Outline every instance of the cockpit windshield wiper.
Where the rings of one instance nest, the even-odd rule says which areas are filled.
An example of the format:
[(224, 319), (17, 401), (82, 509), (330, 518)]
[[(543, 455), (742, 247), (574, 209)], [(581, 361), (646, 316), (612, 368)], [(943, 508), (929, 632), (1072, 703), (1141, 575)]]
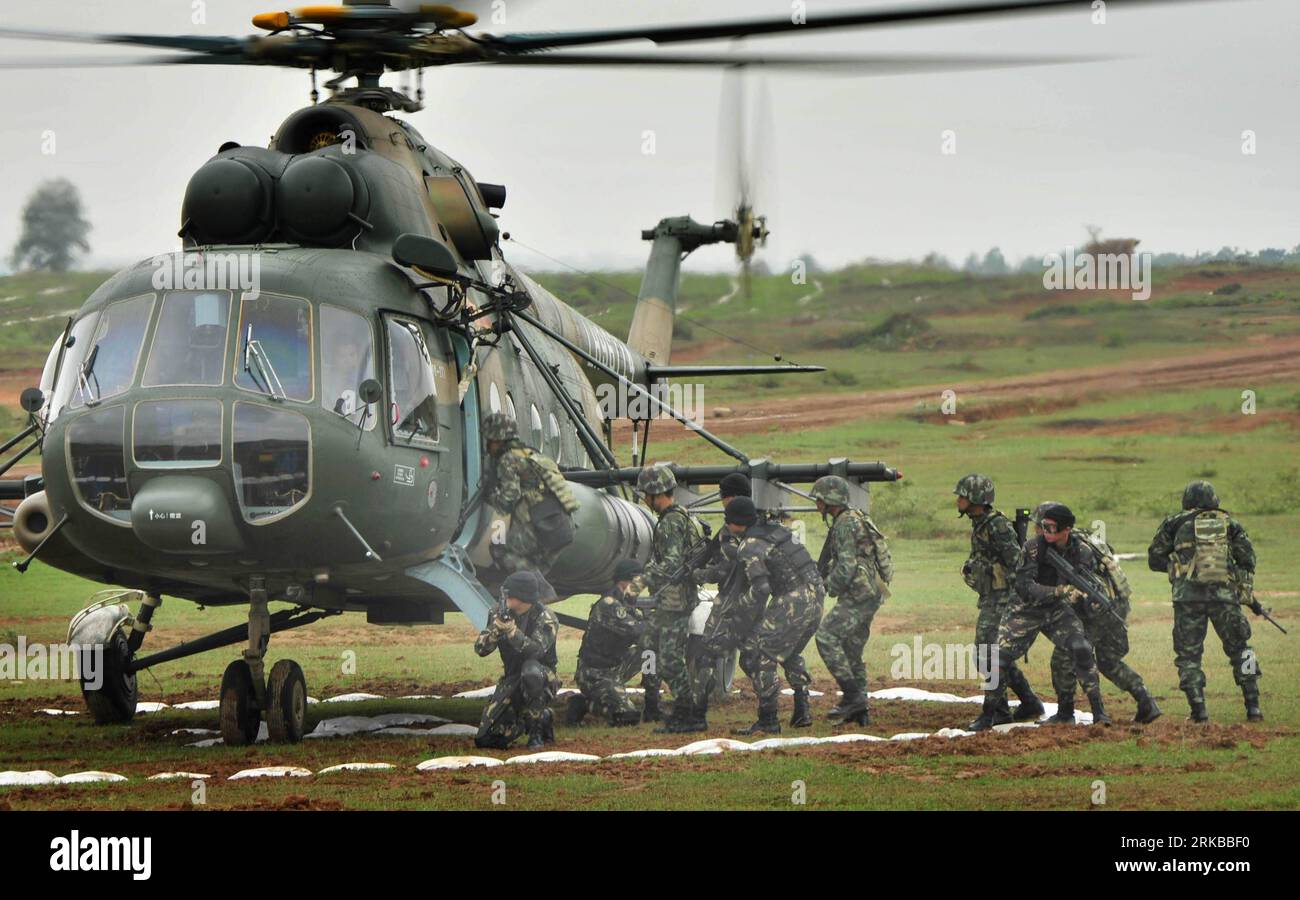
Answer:
[[(246, 332), (243, 367), (245, 372), (253, 379), (257, 387), (275, 399), (282, 399), (287, 395), (270, 359), (261, 345), (253, 336), (253, 327), (250, 322)], [(254, 363), (261, 377), (253, 371)]]
[[(78, 388), (87, 404), (93, 404), (99, 402), (98, 388), (99, 382), (93, 371), (100, 348), (98, 342), (92, 348), (78, 374)], [(95, 389), (91, 388), (91, 378), (95, 383)]]

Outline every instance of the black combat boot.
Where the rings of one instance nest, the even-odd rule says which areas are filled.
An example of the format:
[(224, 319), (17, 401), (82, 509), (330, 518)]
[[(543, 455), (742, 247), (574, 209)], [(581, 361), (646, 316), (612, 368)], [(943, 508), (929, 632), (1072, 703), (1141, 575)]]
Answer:
[(1008, 675), (1008, 686), (1021, 702), (1012, 716), (1012, 720), (1017, 722), (1026, 721), (1035, 721), (1043, 715), (1045, 710), (1041, 700), (1036, 696), (1023, 672), (1017, 667), (1012, 669)]
[[(996, 724), (1002, 724), (1012, 720), (1009, 712), (1003, 713), (999, 699), (991, 692), (985, 692), (982, 710), (978, 717), (967, 725), (966, 730), (977, 732), (990, 730)], [(1005, 703), (1005, 696), (1001, 700)]]
[(707, 696), (699, 703), (692, 704), (688, 726), (684, 731), (686, 733), (707, 732), (708, 728), (707, 715), (708, 703)]
[(544, 709), (541, 716), (542, 726), (542, 737), (545, 744), (553, 744), (556, 742), (553, 723), (554, 719), (553, 712), (549, 707)]
[(1259, 693), (1257, 684), (1251, 682), (1243, 687), (1243, 694), (1245, 702), (1246, 714), (1247, 720), (1252, 722), (1261, 721), (1264, 719), (1259, 703)]
[(829, 713), (830, 719), (839, 719), (842, 725), (866, 716), (868, 707), (868, 698), (865, 692), (861, 691), (854, 686), (850, 686), (844, 693), (842, 699)]
[(566, 708), (565, 723), (569, 726), (577, 726), (583, 721), (590, 708), (590, 704), (586, 697), (581, 694), (570, 695)]
[(1186, 692), (1190, 708), (1189, 721), (1197, 723), (1209, 722), (1209, 717), (1204, 698), (1202, 695), (1188, 691)]
[(1088, 696), (1093, 718), (1093, 724), (1099, 724), (1108, 726), (1112, 724), (1112, 720), (1106, 712), (1100, 691), (1099, 689), (1089, 693)]
[(1074, 695), (1068, 696), (1058, 696), (1058, 709), (1056, 713), (1045, 720), (1042, 724), (1075, 724), (1075, 710)]
[(866, 726), (870, 724), (869, 711), (865, 704), (860, 711), (851, 712), (842, 717), (837, 724), (841, 726), (848, 725), (855, 725)]
[(658, 722), (662, 720), (662, 715), (659, 700), (659, 683), (643, 679), (644, 697), (644, 705), (642, 713), (642, 720), (646, 722)]
[(775, 698), (769, 701), (759, 703), (757, 720), (747, 728), (739, 729), (734, 729), (732, 733), (737, 735), (780, 734), (781, 728), (778, 717), (778, 706)]
[(640, 723), (641, 719), (641, 712), (634, 707), (612, 713), (609, 718), (609, 724), (613, 727), (619, 727), (634, 726)]
[(1138, 704), (1136, 714), (1133, 721), (1140, 724), (1148, 724), (1161, 716), (1162, 712), (1157, 705), (1147, 690), (1143, 687), (1138, 689), (1133, 695)]
[(691, 704), (689, 700), (674, 698), (671, 711), (660, 727), (654, 729), (653, 733), (659, 734), (668, 733), (679, 733), (685, 730), (691, 718)]
[(841, 692), (841, 698), (828, 713), (828, 718), (835, 719), (843, 717), (849, 709), (857, 705), (859, 696), (863, 696), (864, 692), (854, 683), (846, 684), (838, 682)]
[(545, 726), (542, 717), (538, 716), (533, 718), (529, 721), (527, 747), (528, 750), (541, 750), (545, 744)]
[(813, 723), (810, 708), (810, 696), (807, 687), (794, 689), (794, 706), (790, 722), (790, 727), (810, 727)]

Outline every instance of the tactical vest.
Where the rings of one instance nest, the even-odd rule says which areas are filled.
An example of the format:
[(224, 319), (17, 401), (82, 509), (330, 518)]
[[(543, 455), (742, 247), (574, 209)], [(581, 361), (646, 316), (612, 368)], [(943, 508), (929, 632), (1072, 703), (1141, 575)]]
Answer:
[[(698, 601), (695, 584), (692, 579), (692, 575), (689, 571), (684, 573), (673, 584), (664, 586), (659, 596), (658, 608), (668, 612), (684, 612), (693, 609)], [(652, 547), (658, 548), (660, 528), (670, 515), (680, 515), (686, 518), (691, 529), (692, 537), (690, 544), (685, 550), (684, 559), (697, 552), (704, 540), (701, 524), (682, 506), (673, 504), (659, 517), (654, 526), (652, 537)]]
[(745, 537), (754, 537), (772, 546), (766, 556), (770, 589), (773, 596), (783, 595), (810, 584), (821, 584), (821, 577), (813, 560), (804, 545), (794, 540), (790, 530), (781, 525), (765, 524), (749, 528)]
[(1109, 584), (1111, 595), (1117, 603), (1127, 604), (1132, 598), (1132, 588), (1117, 559), (1112, 548), (1097, 535), (1085, 530), (1076, 531), (1087, 541), (1097, 558), (1099, 571)]
[(1001, 591), (1009, 588), (1012, 579), (1004, 564), (995, 558), (989, 546), (988, 537), (994, 520), (999, 517), (1010, 521), (1004, 514), (995, 509), (991, 509), (982, 521), (976, 524), (972, 533), (972, 572), (967, 577), (967, 583), (982, 595), (990, 591)]
[(579, 652), (580, 661), (584, 664), (596, 668), (610, 668), (621, 665), (629, 650), (637, 640), (634, 636), (620, 635), (609, 628), (593, 614), (588, 620), (588, 627), (583, 639)]
[(1207, 585), (1226, 585), (1232, 580), (1233, 566), (1229, 536), (1229, 515), (1221, 509), (1200, 510), (1182, 522), (1175, 533), (1174, 552), (1174, 579)]
[[(526, 658), (503, 638), (497, 645), (501, 654), (505, 676), (520, 674)], [(532, 637), (542, 617), (544, 607), (539, 603), (521, 619), (517, 620), (517, 627), (528, 637)], [(553, 642), (551, 646), (537, 661), (552, 671), (556, 670), (558, 663), (555, 647)]]
[(526, 483), (522, 485), (524, 501), (528, 507), (528, 519), (543, 549), (555, 552), (569, 545), (574, 539), (572, 516), (580, 507), (558, 466), (548, 457), (526, 446), (513, 447), (510, 452), (526, 460), (528, 475)]

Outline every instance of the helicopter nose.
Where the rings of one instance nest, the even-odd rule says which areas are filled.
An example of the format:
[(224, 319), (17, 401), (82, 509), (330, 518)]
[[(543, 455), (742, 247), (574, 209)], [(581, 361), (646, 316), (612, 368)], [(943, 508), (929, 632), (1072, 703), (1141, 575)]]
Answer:
[(236, 552), (244, 549), (245, 545), (226, 494), (219, 483), (209, 478), (191, 475), (162, 475), (151, 478), (135, 493), (131, 508), (131, 521), (136, 536), (145, 544), (161, 552), (191, 554)]

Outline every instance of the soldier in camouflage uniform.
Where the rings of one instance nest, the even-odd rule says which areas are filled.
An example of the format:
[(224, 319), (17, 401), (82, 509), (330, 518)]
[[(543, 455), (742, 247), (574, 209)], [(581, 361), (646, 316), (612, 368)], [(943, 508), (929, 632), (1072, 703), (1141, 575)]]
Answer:
[(864, 511), (851, 507), (848, 483), (839, 475), (827, 475), (817, 480), (810, 493), (825, 521), (829, 515), (831, 524), (818, 564), (827, 592), (839, 598), (837, 604), (825, 618), (816, 634), (816, 644), (821, 657), (842, 691), (842, 700), (830, 711), (829, 718), (841, 720), (841, 724), (869, 724), (866, 669), (863, 656), (874, 616), (889, 594), (888, 584), (892, 579), (892, 561), (885, 538)]
[[(1142, 724), (1150, 723), (1163, 714), (1147, 690), (1140, 675), (1123, 661), (1129, 648), (1128, 631), (1112, 616), (1085, 600), (1075, 605), (1089, 641), (1093, 645), (1099, 672), (1114, 684), (1132, 695), (1137, 702), (1137, 712), (1133, 721)], [(1116, 558), (1113, 549), (1097, 535), (1077, 527), (1073, 532), (1086, 541), (1096, 557), (1098, 578), (1108, 589), (1115, 612), (1122, 619), (1126, 619), (1130, 611), (1131, 587)], [(1050, 664), (1053, 685), (1058, 697), (1058, 711), (1044, 722), (1073, 724), (1075, 720), (1075, 668), (1069, 653), (1057, 645), (1052, 652)], [(1034, 514), (1037, 533), (1042, 534), (1042, 518), (1047, 508), (1061, 505), (1049, 500), (1039, 505)]]
[(637, 490), (643, 494), (647, 505), (659, 515), (653, 535), (651, 560), (634, 582), (636, 593), (647, 587), (657, 598), (646, 643), (657, 649), (653, 671), (646, 678), (647, 705), (658, 694), (660, 678), (667, 681), (673, 696), (673, 708), (667, 722), (655, 733), (687, 733), (707, 730), (707, 685), (698, 685), (687, 665), (690, 615), (698, 601), (697, 588), (687, 564), (692, 553), (703, 540), (701, 525), (685, 508), (675, 503), (673, 497), (677, 483), (672, 471), (667, 466), (648, 466), (638, 475)]
[(1255, 652), (1250, 648), (1251, 626), (1240, 606), (1245, 601), (1259, 615), (1264, 609), (1252, 595), (1256, 561), (1253, 546), (1243, 527), (1219, 507), (1219, 500), (1210, 482), (1194, 481), (1186, 486), (1182, 500), (1183, 511), (1166, 517), (1158, 529), (1148, 550), (1149, 569), (1167, 573), (1172, 587), (1174, 614), (1173, 643), (1181, 687), (1188, 699), (1193, 722), (1208, 722), (1204, 693), (1205, 677), (1201, 664), (1207, 625), (1212, 624), (1232, 665), (1234, 680), (1243, 693), (1248, 721), (1261, 721), (1258, 680), (1261, 674)]
[(758, 699), (758, 718), (749, 728), (734, 731), (738, 734), (781, 733), (778, 716), (779, 685), (775, 671), (779, 662), (793, 690), (806, 690), (811, 680), (802, 653), (815, 634), (822, 616), (825, 590), (815, 563), (803, 545), (794, 540), (790, 530), (776, 523), (758, 523), (758, 513), (751, 499), (741, 497), (732, 501), (724, 513), (728, 529), (743, 537), (737, 556), (747, 587), (726, 609), (719, 612), (715, 634), (707, 636), (710, 649), (723, 653), (738, 645), (740, 649), (740, 666), (751, 680)]
[(507, 573), (527, 570), (547, 573), (558, 555), (573, 538), (572, 516), (579, 506), (561, 472), (551, 458), (519, 442), (515, 420), (504, 413), (493, 413), (484, 420), (483, 428), (489, 459), (487, 477), (491, 483), (486, 499), (496, 509), (511, 516), (510, 526), (503, 542), (493, 541), (491, 551), (495, 566)]
[[(1094, 652), (1074, 607), (1083, 594), (1075, 588), (1062, 582), (1058, 573), (1047, 561), (1047, 548), (1054, 549), (1079, 571), (1096, 574), (1096, 555), (1083, 538), (1073, 532), (1074, 516), (1065, 505), (1055, 504), (1042, 512), (1042, 533), (1026, 544), (1014, 581), (1015, 593), (999, 628), (999, 666), (1002, 671), (1025, 652), (1040, 632), (1070, 655), (1077, 676), (1090, 702), (1094, 723), (1108, 725), (1111, 721), (1104, 708)], [(989, 717), (1007, 691), (1006, 679), (999, 679), (996, 687), (985, 692), (984, 714)]]
[(528, 732), (528, 749), (538, 749), (554, 740), (550, 705), (559, 686), (555, 645), (558, 626), (556, 615), (541, 602), (555, 593), (538, 573), (525, 571), (511, 574), (500, 588), (509, 612), (504, 615), (497, 609), (473, 645), (477, 656), (485, 657), (496, 651), (500, 652), (504, 673), (483, 713), (474, 744), (481, 748), (505, 749), (524, 732)]
[(580, 723), (588, 709), (605, 718), (611, 726), (637, 725), (642, 714), (629, 699), (624, 687), (630, 672), (637, 671), (640, 658), (638, 644), (647, 624), (642, 614), (635, 606), (634, 579), (643, 572), (642, 564), (633, 559), (623, 559), (616, 564), (612, 585), (591, 608), (579, 653), (575, 681), (581, 693), (570, 697), (565, 723), (572, 725)]
[[(1012, 580), (1021, 560), (1021, 549), (1014, 523), (993, 507), (995, 491), (991, 478), (978, 474), (971, 474), (960, 479), (954, 491), (958, 513), (969, 517), (972, 525), (971, 553), (962, 570), (965, 581), (978, 595), (978, 611), (975, 635), (976, 657), (987, 684), (991, 674), (988, 670), (997, 654), (999, 628), (1013, 598)], [(990, 712), (983, 712), (968, 726), (972, 730), (981, 730), (1006, 722), (1035, 720), (1044, 713), (1044, 707), (1013, 658), (1008, 666), (1000, 669), (996, 677), (1008, 685), (1021, 702), (1013, 717), (1004, 690), (1001, 694), (998, 707)]]

